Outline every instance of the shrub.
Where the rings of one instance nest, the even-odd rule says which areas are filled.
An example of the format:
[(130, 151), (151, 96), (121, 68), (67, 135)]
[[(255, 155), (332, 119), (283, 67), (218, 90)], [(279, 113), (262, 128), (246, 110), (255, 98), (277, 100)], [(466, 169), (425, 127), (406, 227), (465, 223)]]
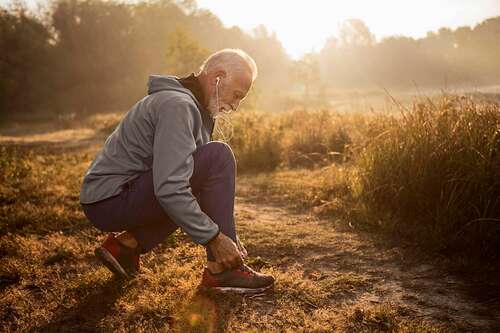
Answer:
[(314, 112), (298, 111), (290, 113), (283, 117), (283, 127), (289, 129), (284, 137), (283, 154), (283, 160), (286, 165), (290, 167), (308, 167), (323, 166), (335, 162), (342, 162), (348, 145), (352, 143), (345, 126), (347, 117), (327, 110)]
[(259, 112), (242, 112), (234, 115), (231, 120), (217, 120), (217, 125), (220, 130), (215, 134), (215, 139), (226, 141), (233, 148), (238, 165), (238, 170), (245, 171), (266, 171), (273, 170), (278, 167), (281, 161), (280, 155), (282, 148), (281, 137), (284, 129), (280, 126), (278, 116)]
[(230, 121), (233, 125), (229, 129), (219, 124), (224, 135), (218, 135), (219, 139), (229, 136), (228, 142), (234, 150), (238, 163), (239, 170), (246, 171), (269, 171), (281, 166), (293, 168), (325, 166), (334, 162), (340, 163), (348, 159), (349, 147), (352, 143), (351, 135), (354, 127), (355, 119), (353, 115), (342, 114), (331, 111), (306, 111), (299, 110), (281, 113), (267, 113), (255, 111), (247, 111), (235, 114)]

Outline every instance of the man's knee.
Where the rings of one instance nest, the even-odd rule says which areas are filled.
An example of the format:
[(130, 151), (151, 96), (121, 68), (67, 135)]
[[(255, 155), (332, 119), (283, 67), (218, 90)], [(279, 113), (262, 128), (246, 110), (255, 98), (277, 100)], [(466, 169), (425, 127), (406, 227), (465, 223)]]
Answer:
[(229, 145), (223, 142), (219, 141), (213, 141), (206, 144), (206, 148), (208, 149), (210, 153), (213, 157), (213, 161), (216, 163), (220, 163), (224, 166), (231, 169), (236, 169), (236, 162), (234, 154), (232, 150)]

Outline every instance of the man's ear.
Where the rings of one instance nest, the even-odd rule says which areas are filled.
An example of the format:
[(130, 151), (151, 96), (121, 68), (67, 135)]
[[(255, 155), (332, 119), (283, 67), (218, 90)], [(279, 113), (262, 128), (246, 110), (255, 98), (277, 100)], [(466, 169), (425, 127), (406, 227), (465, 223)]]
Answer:
[(226, 71), (222, 70), (217, 70), (219, 71), (215, 72), (215, 83), (218, 84), (222, 79), (226, 77)]

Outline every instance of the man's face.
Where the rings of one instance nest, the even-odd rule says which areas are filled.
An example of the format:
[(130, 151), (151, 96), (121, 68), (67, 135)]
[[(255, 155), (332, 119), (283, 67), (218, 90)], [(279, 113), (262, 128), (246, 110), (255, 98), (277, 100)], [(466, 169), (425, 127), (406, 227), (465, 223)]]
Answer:
[(242, 101), (247, 95), (252, 83), (252, 75), (250, 71), (237, 71), (239, 72), (229, 73), (225, 76), (219, 75), (219, 82), (217, 85), (217, 75), (213, 79), (214, 84), (213, 89), (213, 93), (211, 93), (207, 108), (212, 116), (216, 116), (220, 113), (228, 113), (237, 109)]

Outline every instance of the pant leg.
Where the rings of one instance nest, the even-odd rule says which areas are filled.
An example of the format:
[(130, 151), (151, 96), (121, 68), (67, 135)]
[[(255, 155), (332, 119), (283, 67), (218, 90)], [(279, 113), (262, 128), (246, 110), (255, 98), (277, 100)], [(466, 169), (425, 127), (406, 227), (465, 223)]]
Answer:
[[(220, 232), (236, 241), (236, 234), (234, 218), (235, 185), (236, 173), (236, 162), (231, 148), (223, 142), (213, 141), (199, 147), (193, 155), (194, 165), (193, 173), (190, 179), (190, 183), (193, 194), (196, 198), (203, 212), (209, 216), (219, 227)], [(143, 221), (137, 227), (125, 229), (133, 235), (144, 250), (148, 251), (164, 240), (169, 235), (177, 229), (177, 225), (171, 221), (155, 197), (151, 170), (132, 184), (131, 191), (135, 191), (132, 202), (127, 210), (140, 211), (146, 209), (151, 213), (142, 217)], [(207, 259), (215, 262), (215, 258), (207, 247)], [(136, 197), (137, 193), (143, 193), (140, 199)], [(140, 218), (132, 214), (129, 218)]]
[(156, 198), (154, 193), (153, 176), (151, 170), (143, 174), (132, 183), (129, 190), (128, 195), (124, 219), (127, 223), (125, 230), (131, 233), (140, 245), (143, 252), (148, 252), (163, 241), (179, 227), (167, 215)]
[[(194, 160), (194, 171), (190, 181), (194, 195), (196, 196), (201, 208), (219, 227), (220, 232), (236, 241), (236, 234), (234, 216), (235, 186), (236, 172), (236, 164), (233, 152), (229, 146), (223, 142), (213, 141), (199, 147), (193, 156)], [(215, 261), (215, 258), (207, 246), (207, 256), (209, 261)]]
[(176, 224), (172, 222), (158, 202), (154, 194), (152, 172), (150, 171), (141, 174), (135, 179), (126, 184), (119, 195), (104, 200), (96, 203), (82, 205), (85, 214), (95, 227), (102, 231), (111, 232), (129, 231), (137, 241), (143, 252), (149, 251), (161, 242), (178, 228)]
[[(118, 196), (91, 205), (82, 205), (87, 216), (96, 227), (103, 231), (129, 231), (138, 242), (145, 253), (160, 243), (178, 227), (166, 214), (154, 195), (152, 172), (148, 171), (132, 181)], [(236, 241), (236, 234), (234, 220), (234, 208), (236, 163), (231, 148), (225, 143), (214, 141), (199, 147), (193, 155), (194, 163), (194, 169), (190, 181), (192, 190), (199, 203), (202, 210), (219, 226), (219, 230), (227, 236)], [(209, 260), (215, 261), (213, 254), (207, 248), (207, 255)]]

